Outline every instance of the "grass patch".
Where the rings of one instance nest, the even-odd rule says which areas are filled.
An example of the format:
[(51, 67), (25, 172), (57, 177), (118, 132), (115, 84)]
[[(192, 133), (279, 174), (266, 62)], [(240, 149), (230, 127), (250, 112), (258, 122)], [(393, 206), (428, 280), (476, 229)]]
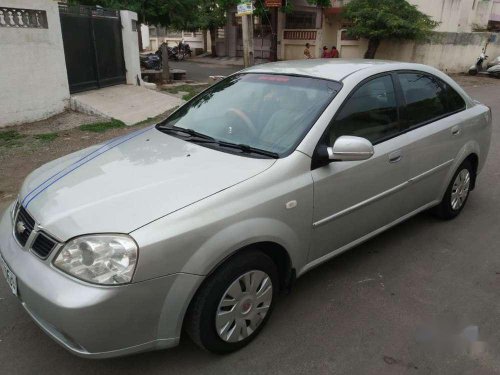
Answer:
[(10, 131), (6, 131), (0, 132), (0, 141), (5, 142), (7, 142), (20, 139), (24, 137), (25, 136), (21, 134), (17, 131), (13, 130), (8, 130)]
[(19, 145), (19, 141), (26, 136), (22, 134), (15, 130), (10, 130), (6, 131), (0, 132), (0, 146), (7, 146), (5, 147), (15, 146)]
[(126, 126), (122, 121), (114, 119), (110, 120), (112, 121), (104, 122), (100, 122), (96, 123), (86, 124), (79, 126), (79, 129), (83, 131), (101, 133), (105, 132), (111, 129), (122, 128)]
[(138, 122), (132, 125), (134, 126), (138, 126), (142, 125), (151, 124), (155, 123), (159, 121), (159, 116), (155, 117), (149, 117), (146, 119)]
[(179, 86), (166, 87), (162, 88), (162, 91), (165, 91), (172, 94), (178, 94), (179, 92), (183, 92), (187, 93), (182, 96), (183, 101), (184, 100), (189, 100), (195, 96), (202, 91), (209, 87), (211, 85), (177, 85)]
[(54, 133), (46, 133), (34, 135), (34, 138), (45, 142), (50, 142), (56, 139), (59, 135), (60, 134), (56, 133), (52, 132)]
[(197, 94), (191, 93), (187, 93), (189, 94), (184, 94), (182, 97), (183, 100), (187, 101), (194, 97)]

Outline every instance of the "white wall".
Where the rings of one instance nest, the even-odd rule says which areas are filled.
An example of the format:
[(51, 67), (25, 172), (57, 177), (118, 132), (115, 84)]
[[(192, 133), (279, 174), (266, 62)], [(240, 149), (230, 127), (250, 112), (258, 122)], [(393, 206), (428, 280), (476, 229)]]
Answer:
[(14, 28), (0, 27), (0, 127), (14, 124), (41, 120), (63, 111), (69, 102), (69, 90), (57, 1), (49, 0), (0, 0), (0, 6), (17, 8), (47, 10), (48, 29), (22, 28)]
[(149, 49), (150, 47), (150, 43), (149, 26), (144, 24), (141, 24), (141, 31), (142, 45), (143, 49)]
[(123, 48), (126, 72), (126, 78), (127, 84), (137, 85), (141, 78), (138, 38), (137, 31), (132, 31), (132, 20), (137, 21), (137, 13), (125, 10), (121, 10), (120, 13), (122, 25), (122, 32)]
[[(482, 49), (486, 44), (490, 33), (442, 33), (441, 40), (437, 40), (431, 43), (425, 43), (386, 41), (382, 42), (376, 54), (376, 59), (383, 59), (421, 63), (433, 66), (447, 73), (452, 73), (467, 72), (469, 67), (474, 64)], [(500, 33), (497, 38), (497, 42), (488, 44), (487, 53), (492, 59), (500, 55)]]
[(419, 10), (429, 15), (441, 24), (436, 29), (436, 31), (449, 32), (468, 32), (472, 31), (474, 26), (486, 27), (488, 22), (491, 11), (493, 0), (407, 0), (411, 3), (418, 6)]
[(500, 0), (493, 0), (494, 2), (493, 6), (492, 7), (492, 11), (490, 16), (489, 19), (493, 21), (500, 21)]

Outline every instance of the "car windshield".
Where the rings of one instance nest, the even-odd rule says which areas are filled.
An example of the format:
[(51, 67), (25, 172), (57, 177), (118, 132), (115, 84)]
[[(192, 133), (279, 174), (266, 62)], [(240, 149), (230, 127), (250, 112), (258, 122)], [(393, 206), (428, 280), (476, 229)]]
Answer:
[(342, 86), (338, 82), (307, 77), (282, 75), (249, 73), (231, 76), (216, 84), (185, 105), (159, 126), (166, 128), (187, 129), (193, 141), (198, 141), (210, 147), (223, 147), (229, 144), (243, 146), (242, 150), (264, 151), (278, 156), (283, 156), (292, 152)]

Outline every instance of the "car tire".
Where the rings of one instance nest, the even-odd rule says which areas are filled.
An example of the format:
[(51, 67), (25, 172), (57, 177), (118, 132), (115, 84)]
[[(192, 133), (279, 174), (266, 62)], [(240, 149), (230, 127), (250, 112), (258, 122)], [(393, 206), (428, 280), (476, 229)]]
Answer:
[(270, 257), (257, 250), (245, 250), (224, 263), (212, 274), (207, 279), (196, 294), (191, 303), (186, 316), (185, 330), (195, 344), (204, 349), (214, 353), (221, 354), (229, 353), (240, 349), (252, 341), (259, 333), (267, 322), (272, 312), (277, 295), (279, 282), (276, 266)]
[(451, 181), (440, 204), (433, 209), (434, 214), (441, 219), (446, 220), (450, 220), (458, 216), (464, 207), (468, 199), (475, 177), (475, 173), (472, 164), (469, 160), (465, 160), (458, 168)]

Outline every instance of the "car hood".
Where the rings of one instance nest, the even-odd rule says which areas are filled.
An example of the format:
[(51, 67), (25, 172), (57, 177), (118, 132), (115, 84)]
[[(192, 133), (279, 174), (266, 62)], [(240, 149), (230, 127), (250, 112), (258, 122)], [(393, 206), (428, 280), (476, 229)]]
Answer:
[(160, 132), (153, 127), (115, 139), (105, 144), (92, 147), (51, 162), (38, 169), (28, 176), (20, 192), (20, 200), (26, 209), (47, 232), (62, 241), (81, 234), (118, 232), (128, 233), (159, 218), (252, 177), (270, 167), (276, 160), (245, 157), (219, 151), (188, 142)]

